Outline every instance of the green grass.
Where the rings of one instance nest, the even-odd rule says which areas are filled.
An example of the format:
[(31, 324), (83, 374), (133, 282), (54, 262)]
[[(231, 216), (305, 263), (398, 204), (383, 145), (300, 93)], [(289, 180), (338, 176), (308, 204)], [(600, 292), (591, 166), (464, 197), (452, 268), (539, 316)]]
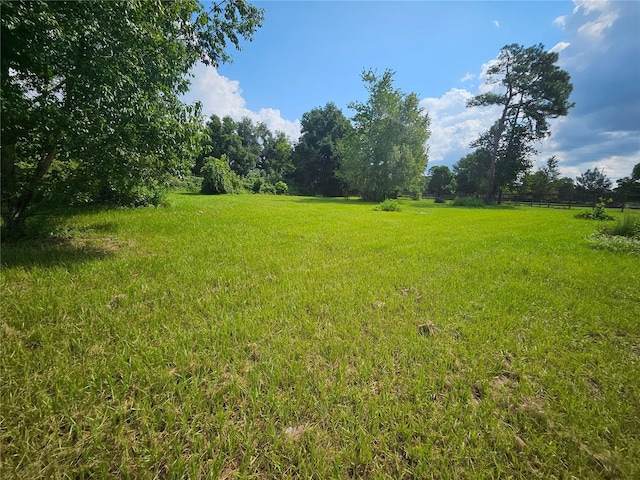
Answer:
[(0, 473), (3, 479), (48, 477), (213, 478), (640, 478), (640, 265), (637, 256), (590, 248), (586, 238), (595, 224), (574, 219), (574, 211), (522, 207), (470, 209), (403, 200), (401, 213), (374, 211), (374, 205), (351, 200), (292, 197), (172, 195), (169, 208), (79, 212), (60, 217), (57, 238), (2, 245)]

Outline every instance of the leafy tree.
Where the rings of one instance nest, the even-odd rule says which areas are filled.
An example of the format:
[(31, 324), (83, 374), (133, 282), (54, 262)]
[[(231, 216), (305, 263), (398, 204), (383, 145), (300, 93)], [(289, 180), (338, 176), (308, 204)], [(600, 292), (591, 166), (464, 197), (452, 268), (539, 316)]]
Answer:
[(576, 178), (577, 189), (579, 193), (583, 194), (585, 199), (586, 198), (590, 199), (593, 203), (595, 205), (599, 197), (604, 196), (610, 189), (612, 185), (612, 181), (605, 175), (604, 171), (600, 171), (596, 166), (593, 170), (589, 169), (585, 172), (577, 177)]
[(388, 70), (381, 76), (370, 70), (361, 74), (370, 98), (366, 103), (354, 102), (349, 106), (357, 112), (353, 119), (354, 129), (345, 136), (340, 144), (342, 161), (337, 174), (348, 184), (349, 188), (357, 192), (366, 200), (378, 201), (397, 196), (400, 191), (416, 192), (420, 190), (421, 176), (426, 168), (428, 159), (425, 145), (429, 135), (429, 117), (419, 106), (419, 100), (415, 93), (405, 94), (399, 90), (393, 88), (393, 72)]
[[(193, 175), (200, 175), (202, 167), (207, 158), (220, 158), (228, 149), (229, 135), (223, 130), (223, 121), (215, 114), (210, 117), (207, 123), (205, 132), (203, 136), (201, 152), (192, 168)], [(227, 117), (229, 121), (233, 122), (232, 117)], [(233, 131), (236, 129), (234, 123)]]
[(261, 137), (266, 126), (258, 124), (256, 126), (249, 117), (245, 117), (235, 124), (235, 132), (229, 133), (230, 139), (227, 149), (227, 155), (230, 166), (239, 176), (244, 177), (253, 169), (259, 166), (260, 157), (262, 149), (261, 144)]
[(572, 178), (568, 177), (563, 177), (558, 180), (557, 183), (558, 199), (565, 201), (572, 201), (574, 197), (575, 189), (575, 184)]
[(547, 161), (544, 167), (539, 168), (534, 174), (530, 176), (529, 183), (529, 189), (533, 195), (535, 201), (540, 201), (545, 197), (557, 194), (557, 183), (559, 175), (558, 162), (554, 155), (547, 160)]
[(617, 186), (615, 190), (623, 203), (627, 201), (635, 201), (640, 200), (640, 162), (634, 166), (631, 176), (622, 178), (617, 180)]
[(487, 172), (491, 161), (491, 152), (484, 149), (478, 149), (473, 152), (460, 159), (452, 168), (456, 176), (457, 186), (457, 192), (470, 195), (477, 195), (486, 189)]
[(430, 192), (434, 193), (436, 196), (436, 202), (438, 203), (442, 202), (442, 195), (454, 193), (456, 190), (457, 184), (455, 176), (447, 166), (441, 165), (443, 166), (434, 166), (429, 171), (430, 178), (428, 187)]
[(345, 184), (335, 175), (340, 163), (338, 143), (351, 129), (349, 121), (333, 103), (327, 103), (324, 108), (315, 108), (303, 114), (301, 125), (301, 136), (293, 152), (293, 158), (294, 170), (291, 176), (296, 187), (303, 193), (312, 195), (335, 196), (341, 195), (345, 189)]
[(264, 172), (267, 179), (270, 183), (276, 184), (283, 181), (293, 171), (292, 154), (292, 147), (290, 142), (286, 135), (282, 132), (276, 132), (274, 136), (268, 129), (263, 138), (262, 150), (260, 166)]
[(519, 174), (526, 172), (530, 168), (529, 157), (534, 151), (533, 143), (550, 135), (548, 120), (566, 115), (573, 106), (568, 100), (573, 88), (568, 73), (555, 65), (558, 59), (558, 54), (554, 52), (546, 52), (542, 44), (526, 48), (514, 44), (503, 47), (496, 63), (489, 67), (487, 75), (489, 84), (500, 84), (503, 93), (488, 92), (478, 95), (468, 102), (468, 107), (498, 105), (502, 107), (501, 116), (488, 131), (471, 145), (491, 152), (491, 160), (487, 174), (485, 199), (489, 202), (493, 200), (497, 191), (510, 183), (515, 182)]
[(163, 177), (184, 171), (199, 145), (197, 136), (201, 130), (199, 108), (183, 105), (178, 98), (188, 90), (187, 73), (198, 60), (214, 65), (228, 60), (227, 45), (240, 46), (240, 36), (248, 40), (262, 21), (262, 11), (241, 0), (214, 2), (208, 11), (196, 0), (130, 2), (124, 1), (58, 2), (2, 0), (1, 53), (0, 79), (2, 104), (1, 160), (2, 168), (1, 212), (4, 225), (8, 230), (19, 230), (30, 213), (54, 192), (65, 194), (85, 192), (89, 200), (111, 195), (116, 202), (120, 192), (133, 192), (142, 184), (162, 183)]

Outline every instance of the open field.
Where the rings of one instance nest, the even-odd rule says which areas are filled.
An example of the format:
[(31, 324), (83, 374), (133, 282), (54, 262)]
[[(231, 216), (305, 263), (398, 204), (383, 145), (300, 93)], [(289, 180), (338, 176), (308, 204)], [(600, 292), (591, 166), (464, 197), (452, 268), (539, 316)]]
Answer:
[(168, 208), (77, 212), (63, 218), (55, 239), (2, 245), (0, 475), (3, 479), (48, 477), (211, 478), (640, 478), (640, 258), (590, 248), (585, 238), (597, 228), (597, 222), (574, 219), (576, 211), (526, 207), (469, 209), (406, 201), (401, 212), (375, 212), (372, 205), (354, 201), (249, 195), (213, 197), (175, 194)]

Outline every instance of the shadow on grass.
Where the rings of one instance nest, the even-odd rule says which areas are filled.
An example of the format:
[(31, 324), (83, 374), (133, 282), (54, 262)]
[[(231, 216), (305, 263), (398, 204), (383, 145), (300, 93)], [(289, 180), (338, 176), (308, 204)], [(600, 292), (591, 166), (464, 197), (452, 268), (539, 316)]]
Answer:
[(184, 191), (180, 190), (178, 191), (172, 191), (171, 193), (175, 195), (182, 196), (212, 196), (204, 194), (200, 191)]
[(369, 204), (374, 205), (378, 203), (372, 202), (362, 200), (357, 197), (351, 197), (347, 198), (343, 197), (300, 197), (295, 201), (299, 203), (318, 204), (322, 204), (326, 203), (331, 204), (358, 204), (367, 205)]
[(0, 261), (2, 268), (12, 268), (16, 267), (31, 268), (49, 268), (59, 266), (67, 267), (76, 264), (111, 258), (120, 247), (114, 235), (117, 230), (117, 224), (113, 222), (105, 222), (91, 223), (84, 225), (69, 225), (62, 221), (64, 216), (43, 215), (31, 219), (25, 231), (19, 236), (3, 235), (2, 239)]
[(0, 263), (3, 269), (20, 267), (29, 268), (71, 267), (72, 265), (112, 258), (118, 248), (117, 244), (111, 240), (101, 241), (81, 239), (57, 238), (43, 238), (41, 239), (31, 239), (19, 241), (3, 242), (1, 246), (1, 259)]

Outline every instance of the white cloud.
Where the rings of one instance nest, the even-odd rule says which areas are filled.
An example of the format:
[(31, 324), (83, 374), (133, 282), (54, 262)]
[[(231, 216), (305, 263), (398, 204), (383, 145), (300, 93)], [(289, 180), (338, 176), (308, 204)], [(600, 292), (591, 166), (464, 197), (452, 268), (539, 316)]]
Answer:
[(472, 93), (464, 89), (453, 88), (438, 98), (424, 98), (419, 104), (429, 113), (431, 120), (431, 136), (429, 140), (429, 152), (430, 162), (435, 164), (444, 163), (451, 165), (471, 151), (470, 143), (490, 127), (499, 113), (494, 107), (486, 108), (466, 108), (467, 101), (473, 97)]
[(573, 14), (575, 15), (582, 11), (583, 15), (589, 15), (593, 13), (597, 14), (597, 18), (587, 22), (578, 28), (577, 32), (595, 39), (600, 38), (605, 30), (611, 28), (619, 16), (617, 10), (612, 2), (608, 1), (574, 0), (574, 6)]
[(556, 53), (560, 53), (561, 52), (571, 45), (569, 42), (560, 42), (550, 49), (550, 52)]
[(271, 131), (282, 131), (293, 141), (297, 141), (300, 136), (301, 125), (299, 119), (292, 121), (282, 118), (280, 110), (272, 108), (262, 108), (256, 112), (247, 108), (245, 99), (243, 97), (239, 82), (220, 75), (214, 67), (208, 67), (200, 64), (193, 69), (194, 78), (191, 89), (184, 100), (190, 102), (201, 101), (203, 114), (208, 117), (214, 114), (220, 117), (229, 116), (237, 121), (244, 117), (249, 117), (252, 121), (265, 123)]
[(498, 20), (494, 20), (493, 23), (495, 26), (495, 27), (499, 28), (500, 26), (500, 24)]
[(565, 16), (558, 16), (553, 22), (554, 25), (557, 25), (564, 29), (566, 22), (567, 17)]
[(464, 83), (466, 82), (474, 79), (477, 78), (475, 74), (470, 73), (466, 73), (460, 80), (460, 82)]

